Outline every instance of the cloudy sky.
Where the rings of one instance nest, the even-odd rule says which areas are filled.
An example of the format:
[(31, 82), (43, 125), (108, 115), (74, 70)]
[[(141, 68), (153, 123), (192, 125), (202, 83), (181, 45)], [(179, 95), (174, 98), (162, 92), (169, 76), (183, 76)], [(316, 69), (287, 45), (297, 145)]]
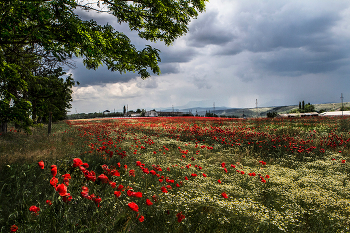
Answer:
[(201, 107), (222, 106), (236, 108), (255, 107), (256, 98), (260, 107), (298, 104), (302, 100), (315, 104), (319, 103), (340, 102), (341, 92), (344, 97), (344, 102), (350, 102), (350, 1), (306, 0), (251, 0), (247, 1), (235, 0), (212, 0), (207, 4), (206, 11), (190, 23), (188, 33), (175, 41), (173, 45), (168, 47), (161, 42), (153, 43), (140, 39), (135, 32), (130, 32), (127, 25), (119, 25), (113, 16), (106, 14), (97, 14), (93, 12), (78, 12), (83, 19), (94, 19), (101, 24), (109, 23), (119, 31), (123, 31), (139, 49), (148, 44), (161, 50), (161, 75), (152, 75), (150, 79), (143, 80), (134, 73), (121, 74), (109, 71), (104, 66), (96, 70), (87, 70), (80, 59), (75, 59), (77, 68), (69, 71), (80, 84), (74, 90), (71, 113), (98, 112), (107, 109), (121, 111), (124, 105), (128, 105), (129, 110), (161, 108), (182, 106), (191, 107)]

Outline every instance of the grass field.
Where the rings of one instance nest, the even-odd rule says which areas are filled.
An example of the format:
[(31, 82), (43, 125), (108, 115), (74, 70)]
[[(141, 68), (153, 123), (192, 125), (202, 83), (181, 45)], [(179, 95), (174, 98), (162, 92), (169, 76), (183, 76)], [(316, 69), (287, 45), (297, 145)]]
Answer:
[(350, 128), (350, 118), (248, 119), (223, 119), (217, 118), (175, 117), (171, 118), (149, 118), (61, 122), (54, 125), (53, 135), (47, 136), (45, 127), (33, 129), (33, 136), (14, 131), (0, 136), (0, 232), (22, 232), (349, 232), (350, 198), (349, 154)]

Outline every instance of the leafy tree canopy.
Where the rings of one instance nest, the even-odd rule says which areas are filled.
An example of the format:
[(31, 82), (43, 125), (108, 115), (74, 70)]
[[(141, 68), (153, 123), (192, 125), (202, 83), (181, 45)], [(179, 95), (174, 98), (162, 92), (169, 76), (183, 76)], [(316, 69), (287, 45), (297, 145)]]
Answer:
[(98, 25), (95, 20), (83, 21), (74, 11), (77, 7), (86, 10), (104, 11), (115, 16), (119, 23), (128, 23), (131, 30), (138, 31), (139, 37), (152, 41), (162, 40), (169, 46), (174, 40), (188, 31), (187, 24), (201, 12), (205, 11), (205, 0), (139, 0), (135, 1), (117, 0), (99, 0), (93, 4), (89, 1), (69, 0), (37, 0), (29, 1), (12, 0), (0, 2), (0, 23), (1, 27), (0, 42), (1, 47), (12, 45), (20, 46), (38, 44), (61, 60), (74, 56), (83, 57), (85, 66), (90, 69), (95, 69), (103, 63), (111, 70), (120, 72), (137, 71), (143, 79), (150, 75), (146, 68), (151, 68), (153, 73), (160, 74), (158, 63), (160, 59), (158, 50), (149, 46), (139, 51), (131, 43), (128, 37), (121, 32), (115, 31), (111, 25)]

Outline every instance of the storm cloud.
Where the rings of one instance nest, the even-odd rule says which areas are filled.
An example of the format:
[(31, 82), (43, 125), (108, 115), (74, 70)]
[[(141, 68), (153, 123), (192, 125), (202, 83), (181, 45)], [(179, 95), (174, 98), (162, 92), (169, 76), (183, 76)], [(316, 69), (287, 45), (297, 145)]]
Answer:
[(79, 112), (92, 112), (103, 103), (103, 108), (120, 109), (125, 104), (139, 108), (155, 108), (175, 106), (183, 106), (189, 103), (211, 103), (215, 102), (216, 106), (237, 107), (253, 107), (257, 98), (260, 106), (297, 104), (301, 99), (312, 103), (339, 102), (340, 93), (343, 93), (344, 101), (350, 101), (350, 80), (348, 76), (350, 69), (350, 1), (301, 1), (255, 0), (249, 1), (227, 0), (216, 0), (207, 4), (207, 10), (191, 21), (188, 33), (174, 42), (172, 46), (165, 46), (162, 42), (152, 43), (139, 38), (136, 32), (129, 31), (127, 23), (119, 25), (113, 16), (106, 14), (97, 14), (93, 12), (79, 12), (84, 19), (94, 19), (101, 24), (109, 23), (119, 31), (123, 31), (140, 50), (148, 44), (161, 51), (160, 76), (153, 76), (148, 80), (142, 80), (137, 73), (125, 73), (111, 72), (102, 66), (95, 71), (84, 68), (81, 61), (77, 59), (77, 68), (69, 72), (82, 84), (74, 89), (73, 108), (77, 108)]

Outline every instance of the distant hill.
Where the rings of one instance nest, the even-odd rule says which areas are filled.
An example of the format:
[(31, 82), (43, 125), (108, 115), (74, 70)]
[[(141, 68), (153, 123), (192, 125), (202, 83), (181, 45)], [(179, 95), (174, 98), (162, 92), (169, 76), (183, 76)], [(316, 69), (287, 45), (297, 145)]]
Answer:
[[(291, 105), (289, 106), (275, 106), (269, 107), (247, 108), (229, 108), (221, 107), (224, 109), (216, 108), (215, 109), (215, 114), (221, 116), (231, 116), (242, 117), (243, 115), (246, 117), (266, 117), (268, 112), (277, 112), (277, 114), (281, 114), (290, 112), (291, 110), (299, 108), (299, 106), (297, 105)], [(335, 111), (340, 109), (341, 107), (341, 103), (327, 103), (325, 104), (312, 104), (315, 106), (315, 110), (318, 111), (322, 110), (327, 111)], [(197, 111), (198, 115), (204, 116), (207, 110), (208, 111), (213, 112), (213, 107), (209, 108), (197, 108)], [(346, 107), (350, 107), (350, 102), (345, 102), (347, 103), (343, 103), (345, 108)], [(195, 111), (191, 111), (195, 116)], [(191, 108), (194, 109), (196, 108)]]

